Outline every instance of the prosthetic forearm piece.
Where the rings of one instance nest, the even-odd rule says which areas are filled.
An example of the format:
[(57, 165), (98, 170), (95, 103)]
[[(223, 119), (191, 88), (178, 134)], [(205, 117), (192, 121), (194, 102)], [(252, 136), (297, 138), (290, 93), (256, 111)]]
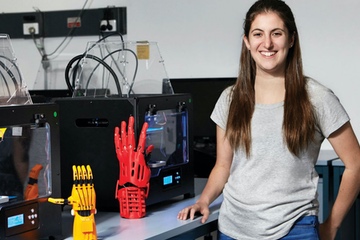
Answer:
[(43, 168), (44, 167), (40, 164), (36, 164), (31, 170), (29, 174), (29, 178), (28, 183), (25, 190), (24, 197), (25, 200), (29, 200), (38, 198), (39, 194), (38, 183), (38, 177), (40, 172)]

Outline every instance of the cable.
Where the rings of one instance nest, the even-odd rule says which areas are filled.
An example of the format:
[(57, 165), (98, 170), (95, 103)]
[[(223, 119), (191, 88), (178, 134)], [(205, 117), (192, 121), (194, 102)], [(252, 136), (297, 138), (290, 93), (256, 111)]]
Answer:
[[(63, 45), (68, 38), (70, 37), (74, 37), (72, 36), (76, 28), (71, 28), (67, 35), (53, 52), (49, 54), (46, 54), (44, 42), (44, 38), (42, 37), (38, 39), (40, 39), (40, 43), (37, 42), (35, 36), (35, 32), (31, 33), (33, 41), (41, 56), (41, 61), (43, 68), (45, 72), (45, 77), (44, 81), (46, 86), (47, 81), (46, 76), (46, 72), (49, 67), (50, 67), (50, 63), (49, 60), (54, 59), (58, 56), (49, 59), (49, 57), (54, 55)], [(81, 18), (84, 12), (86, 6), (89, 0), (85, 0), (85, 2), (77, 17), (75, 21), (76, 22)], [(70, 42), (71, 38), (64, 47), (58, 54), (60, 54), (66, 47)], [(41, 12), (38, 8), (34, 8), (36, 12)], [(42, 14), (40, 14), (41, 18), (42, 18)], [(43, 19), (40, 21), (43, 22)]]
[[(67, 35), (55, 50), (51, 53), (46, 56), (48, 57), (54, 55), (60, 48), (65, 42), (69, 37), (72, 37), (72, 35), (76, 28), (71, 28), (71, 29), (68, 33)], [(76, 23), (80, 18), (81, 20), (82, 15), (83, 15), (85, 8), (88, 2), (88, 0), (85, 0), (85, 2), (78, 16), (75, 21)]]
[[(99, 39), (98, 43), (99, 42), (102, 41), (106, 42), (106, 38), (113, 35), (119, 35), (122, 43), (122, 49), (125, 49), (125, 45), (122, 34), (117, 32), (112, 33), (104, 37), (104, 33), (102, 31), (102, 34), (103, 38)], [(111, 56), (112, 60), (116, 68), (120, 74), (123, 79), (125, 79), (125, 77), (122, 71), (117, 63), (117, 62), (111, 54)], [(105, 48), (108, 53), (110, 53), (110, 50), (109, 50), (107, 45), (105, 45)], [(103, 57), (102, 50), (100, 47), (100, 53), (101, 57)]]
[(101, 38), (97, 41), (98, 43), (102, 41), (111, 36), (115, 35), (119, 35), (120, 38), (122, 43), (123, 48), (125, 48), (123, 36), (121, 33), (117, 32), (109, 33), (108, 35), (104, 36), (104, 32), (101, 32), (102, 38)]
[[(124, 47), (124, 43), (123, 36), (119, 33), (111, 33), (105, 36), (104, 36), (97, 41), (92, 45), (86, 51), (83, 55), (85, 56), (87, 52), (88, 52), (92, 49), (99, 43), (106, 40), (109, 37), (115, 35), (120, 35), (121, 40)], [(76, 76), (76, 74), (73, 74), (72, 84), (71, 85), (69, 80), (69, 83), (71, 87), (70, 89), (69, 87), (70, 92), (71, 90), (75, 84)], [(81, 59), (79, 59), (73, 70), (73, 72), (77, 72), (78, 71), (79, 63)], [(121, 74), (122, 74), (120, 70), (117, 65), (117, 67)], [(69, 86), (67, 82), (68, 88)], [(122, 77), (124, 77), (123, 74)], [(65, 79), (66, 81), (66, 78)]]
[[(48, 54), (47, 55), (45, 49), (44, 45), (43, 38), (39, 38), (41, 39), (41, 45), (39, 46), (36, 41), (34, 32), (31, 34), (34, 42), (42, 58), (42, 61), (49, 60), (48, 57), (50, 57), (54, 55), (63, 45), (70, 36), (71, 38), (74, 36), (72, 36), (76, 28), (71, 28), (66, 36), (62, 41), (55, 49), (52, 53)], [(86, 6), (89, 0), (85, 0), (85, 2), (78, 15), (75, 21), (76, 22), (81, 18), (84, 12)], [(38, 8), (34, 8), (36, 12), (41, 12)], [(59, 54), (64, 50), (66, 46), (58, 53)], [(71, 39), (70, 39), (67, 44), (69, 44), (69, 43)], [(43, 22), (43, 18), (41, 21)], [(53, 59), (56, 57), (52, 58)]]
[[(125, 51), (130, 51), (134, 56), (136, 60), (136, 64), (134, 74), (132, 83), (130, 85), (129, 90), (127, 93), (128, 97), (132, 89), (134, 84), (138, 69), (138, 60), (137, 56), (132, 50), (128, 49), (125, 48), (125, 43), (121, 34), (117, 32), (113, 32), (115, 33), (110, 33), (110, 34), (100, 39), (94, 44), (90, 47), (88, 51), (90, 50), (103, 40), (105, 43), (106, 38), (113, 35), (119, 35), (121, 39), (122, 43), (122, 49), (114, 51), (110, 53), (110, 52), (106, 46), (107, 51), (109, 54), (101, 60), (105, 60), (110, 55), (117, 69), (121, 75), (124, 80), (125, 78), (125, 77), (120, 68), (116, 63), (117, 63), (113, 56), (114, 53), (124, 50)], [(99, 65), (97, 65), (93, 70), (88, 80), (87, 86), (88, 86), (90, 79), (93, 74), (93, 73)]]
[[(135, 52), (129, 49), (119, 49), (112, 52), (107, 55), (102, 59), (100, 60), (104, 61), (110, 56), (111, 56), (115, 53), (123, 51), (127, 51), (131, 52), (134, 56), (136, 61), (134, 73), (133, 80), (129, 88), (129, 91), (127, 92), (128, 96), (132, 90), (138, 69), (138, 60), (137, 56)], [(92, 71), (89, 76), (86, 86), (86, 90), (88, 86), (88, 85), (93, 74), (98, 67), (99, 67), (100, 63), (92, 70)], [(124, 79), (124, 76), (123, 77)]]
[[(30, 31), (29, 29), (29, 32), (31, 35), (33, 41), (35, 45), (41, 56), (42, 57), (46, 56), (46, 54), (44, 46), (44, 41), (43, 37), (39, 37), (40, 43), (37, 42), (35, 35), (35, 31)], [(43, 15), (41, 12), (41, 10), (39, 8), (33, 7), (34, 10), (39, 13), (40, 18), (40, 22), (42, 23), (44, 22)], [(42, 26), (41, 26), (42, 28), (44, 27)]]
[[(4, 62), (0, 61), (0, 65), (8, 74), (12, 80), (15, 86), (15, 89), (18, 89), (19, 87), (18, 81), (17, 80), (15, 76), (12, 71), (8, 68)], [(15, 68), (17, 73), (18, 73), (20, 86), (22, 86), (22, 77), (19, 69), (17, 65), (13, 63), (13, 61), (7, 57), (0, 55), (0, 58), (3, 58), (10, 62)]]
[(35, 37), (35, 33), (32, 33), (31, 35), (34, 43), (37, 49), (42, 57), (46, 55), (44, 47), (44, 43), (43, 38), (39, 38), (39, 39), (41, 42), (40, 44), (38, 43), (36, 38)]
[(3, 80), (7, 90), (8, 94), (8, 96), (11, 96), (11, 94), (9, 86), (3, 73), (0, 71), (0, 74)]
[(67, 85), (69, 89), (73, 94), (74, 90), (74, 89), (71, 84), (69, 78), (69, 72), (72, 65), (75, 61), (79, 61), (84, 58), (88, 58), (96, 61), (100, 64), (104, 66), (110, 73), (113, 77), (117, 88), (118, 94), (121, 95), (121, 90), (118, 78), (116, 74), (113, 70), (106, 62), (99, 58), (93, 55), (88, 54), (85, 56), (84, 54), (80, 54), (71, 59), (67, 66), (65, 70), (65, 80)]
[(115, 33), (109, 33), (109, 34), (105, 36), (102, 33), (102, 37), (93, 44), (87, 51), (88, 52), (93, 48), (99, 43), (106, 40), (107, 38), (111, 36), (118, 35), (120, 37), (122, 44), (123, 49), (124, 47), (124, 42), (122, 34), (117, 32), (113, 32)]
[(8, 74), (12, 80), (14, 84), (16, 90), (17, 88), (18, 90), (18, 84), (14, 75), (10, 70), (4, 63), (0, 61), (0, 65)]
[[(92, 49), (99, 43), (106, 40), (109, 37), (115, 35), (119, 35), (121, 39), (122, 45), (124, 48), (124, 42), (123, 37), (120, 33), (114, 32), (106, 35), (107, 36), (103, 36), (88, 48), (85, 53), (76, 56), (70, 60), (65, 70), (65, 78), (66, 84), (68, 88), (71, 92), (74, 92), (74, 88), (76, 79), (76, 72), (78, 72), (79, 68), (79, 64), (82, 58), (90, 58), (86, 56), (90, 56), (93, 59), (99, 63), (97, 66), (101, 64), (105, 66), (113, 76), (116, 83), (118, 94), (121, 95), (121, 91), (120, 84), (118, 78), (116, 74), (108, 64), (101, 59), (92, 55), (88, 55), (87, 53)], [(70, 82), (70, 78), (69, 74), (72, 67), (72, 65), (77, 61), (76, 65), (73, 68), (72, 83)], [(121, 72), (119, 69), (118, 70)]]

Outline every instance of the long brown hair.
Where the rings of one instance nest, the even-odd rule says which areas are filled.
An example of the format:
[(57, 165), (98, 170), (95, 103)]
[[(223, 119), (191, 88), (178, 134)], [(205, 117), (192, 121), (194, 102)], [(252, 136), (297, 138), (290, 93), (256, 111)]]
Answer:
[[(290, 8), (282, 0), (257, 0), (251, 7), (247, 13), (243, 26), (245, 36), (248, 37), (251, 25), (257, 15), (266, 12), (274, 12), (281, 18), (290, 34), (289, 38), (293, 37), (294, 41), (293, 46), (289, 50), (286, 61), (285, 78), (285, 91), (283, 130), (284, 137), (288, 148), (293, 154), (297, 155), (301, 150), (306, 148), (311, 140), (313, 140), (315, 131), (315, 119), (312, 105), (310, 101), (306, 88), (306, 78), (303, 73), (301, 54), (298, 33), (294, 17)], [(244, 148), (249, 157), (251, 149), (251, 121), (255, 106), (255, 92), (254, 87), (256, 72), (256, 65), (243, 40), (240, 61), (240, 69), (237, 81), (233, 87), (226, 131), (226, 135), (233, 149), (240, 147)]]

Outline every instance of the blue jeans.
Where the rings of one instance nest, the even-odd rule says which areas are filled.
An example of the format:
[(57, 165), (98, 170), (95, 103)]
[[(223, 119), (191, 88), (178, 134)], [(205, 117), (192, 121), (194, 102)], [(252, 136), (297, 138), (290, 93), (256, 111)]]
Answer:
[[(300, 218), (296, 221), (288, 234), (279, 240), (319, 240), (318, 228), (319, 226), (318, 217), (316, 216), (308, 216)], [(236, 240), (218, 231), (217, 239), (220, 240)]]

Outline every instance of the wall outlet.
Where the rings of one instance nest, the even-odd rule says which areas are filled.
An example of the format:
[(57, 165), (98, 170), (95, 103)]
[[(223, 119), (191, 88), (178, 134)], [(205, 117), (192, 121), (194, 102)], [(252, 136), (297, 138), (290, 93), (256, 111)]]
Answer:
[(33, 23), (23, 23), (23, 34), (26, 35), (38, 35), (39, 33), (39, 23), (35, 22)]
[(117, 30), (116, 24), (116, 20), (112, 19), (114, 20), (101, 20), (100, 25), (100, 30), (104, 32), (116, 32)]

